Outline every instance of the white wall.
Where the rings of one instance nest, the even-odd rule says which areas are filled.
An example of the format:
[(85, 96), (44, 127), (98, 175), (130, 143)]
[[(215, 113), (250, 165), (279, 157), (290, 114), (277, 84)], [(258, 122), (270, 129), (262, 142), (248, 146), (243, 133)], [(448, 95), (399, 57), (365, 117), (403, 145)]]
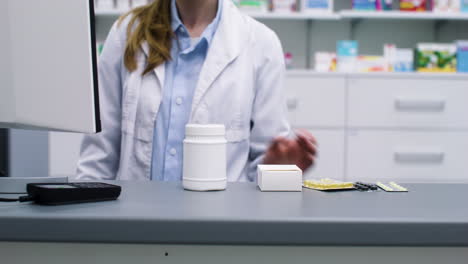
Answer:
[(50, 132), (49, 135), (49, 172), (51, 176), (68, 176), (75, 175), (76, 169), (76, 165), (79, 157), (79, 153), (80, 145), (83, 135), (70, 133)]

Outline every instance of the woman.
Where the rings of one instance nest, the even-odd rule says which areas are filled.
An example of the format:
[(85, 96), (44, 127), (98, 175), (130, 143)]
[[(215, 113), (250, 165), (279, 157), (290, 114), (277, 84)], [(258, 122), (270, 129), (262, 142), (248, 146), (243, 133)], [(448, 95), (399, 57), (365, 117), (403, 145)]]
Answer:
[(228, 181), (255, 181), (256, 167), (259, 163), (272, 164), (297, 164), (304, 170), (313, 164), (316, 151), (314, 138), (307, 131), (298, 131), (296, 136), (291, 137), (286, 115), (285, 97), (283, 93), (284, 64), (282, 48), (276, 35), (265, 26), (239, 12), (230, 0), (157, 0), (151, 4), (134, 10), (115, 24), (110, 32), (100, 59), (99, 69), (101, 112), (103, 129), (100, 134), (86, 136), (82, 144), (81, 157), (78, 166), (78, 179), (102, 179), (179, 181), (182, 177), (182, 148), (186, 123), (201, 123), (224, 124), (226, 128), (228, 169)]

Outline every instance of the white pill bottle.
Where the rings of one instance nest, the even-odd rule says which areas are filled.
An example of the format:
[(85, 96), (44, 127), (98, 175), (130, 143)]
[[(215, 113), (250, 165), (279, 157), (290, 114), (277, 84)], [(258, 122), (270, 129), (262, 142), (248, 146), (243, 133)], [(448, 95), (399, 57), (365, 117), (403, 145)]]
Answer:
[(225, 190), (227, 185), (227, 169), (226, 148), (227, 142), (225, 136), (225, 125), (211, 124), (202, 125), (198, 124), (188, 124), (186, 127), (186, 134), (184, 142), (183, 165), (183, 186), (185, 190), (200, 191), (206, 191)]

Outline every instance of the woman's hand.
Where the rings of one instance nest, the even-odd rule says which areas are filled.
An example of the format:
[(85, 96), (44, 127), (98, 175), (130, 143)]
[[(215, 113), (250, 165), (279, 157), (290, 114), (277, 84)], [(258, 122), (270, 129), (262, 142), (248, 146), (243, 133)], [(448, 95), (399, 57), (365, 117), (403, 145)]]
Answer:
[(305, 171), (314, 164), (317, 152), (317, 142), (313, 135), (307, 131), (302, 129), (296, 131), (296, 139), (287, 139), (283, 137), (275, 138), (266, 152), (263, 164), (295, 164), (303, 171)]

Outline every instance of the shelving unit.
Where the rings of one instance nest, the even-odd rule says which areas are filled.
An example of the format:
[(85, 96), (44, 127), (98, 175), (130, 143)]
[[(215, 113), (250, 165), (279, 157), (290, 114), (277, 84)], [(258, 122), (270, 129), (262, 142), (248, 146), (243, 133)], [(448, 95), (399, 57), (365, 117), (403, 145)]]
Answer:
[(287, 73), (288, 76), (298, 76), (314, 78), (328, 77), (333, 78), (339, 78), (343, 77), (354, 78), (396, 78), (403, 79), (407, 78), (412, 79), (416, 78), (423, 79), (451, 80), (464, 80), (468, 81), (468, 73), (430, 73), (408, 72), (368, 72), (370, 73), (362, 72), (345, 73), (335, 72), (319, 72), (311, 70), (288, 70)]
[(413, 12), (391, 11), (380, 11), (376, 12), (374, 11), (362, 11), (348, 10), (344, 10), (339, 12), (340, 19), (385, 19), (408, 20), (468, 20), (468, 13), (445, 13), (423, 12)]
[[(281, 39), (284, 50), (293, 54), (293, 68), (308, 69), (313, 68), (313, 54), (317, 51), (335, 51), (336, 41), (341, 40), (356, 40), (360, 43), (359, 54), (374, 55), (382, 54), (383, 43), (393, 43), (402, 48), (414, 48), (418, 42), (449, 42), (459, 39), (468, 39), (468, 31), (465, 30), (468, 19), (468, 13), (403, 12), (399, 11), (361, 11), (351, 10), (350, 1), (335, 0), (333, 12), (294, 13), (252, 12), (246, 13), (264, 23), (275, 31)], [(123, 14), (126, 10), (97, 10), (96, 15), (98, 23), (98, 39), (103, 40), (107, 34), (107, 30), (116, 18)]]
[[(257, 12), (247, 12), (246, 14), (256, 19), (264, 19), (271, 20), (269, 19), (282, 20), (338, 20), (342, 17), (336, 13), (327, 12), (305, 13), (273, 13), (267, 12), (269, 13)], [(119, 16), (127, 12), (123, 10), (96, 10), (95, 14), (99, 17), (100, 16)]]
[[(403, 20), (468, 20), (468, 13), (445, 13), (423, 12), (413, 12), (391, 11), (368, 11), (344, 10), (343, 11), (333, 12), (300, 13), (302, 12), (293, 13), (251, 12), (247, 12), (248, 15), (256, 19), (264, 19), (269, 20), (273, 19), (282, 20), (331, 20), (354, 19), (370, 19)], [(125, 13), (127, 10), (96, 10), (96, 16), (119, 16)]]
[(338, 20), (341, 18), (339, 14), (335, 13), (327, 12), (305, 13), (299, 13), (301, 12), (295, 13), (249, 13), (247, 12), (248, 15), (256, 19), (265, 19), (294, 20)]

